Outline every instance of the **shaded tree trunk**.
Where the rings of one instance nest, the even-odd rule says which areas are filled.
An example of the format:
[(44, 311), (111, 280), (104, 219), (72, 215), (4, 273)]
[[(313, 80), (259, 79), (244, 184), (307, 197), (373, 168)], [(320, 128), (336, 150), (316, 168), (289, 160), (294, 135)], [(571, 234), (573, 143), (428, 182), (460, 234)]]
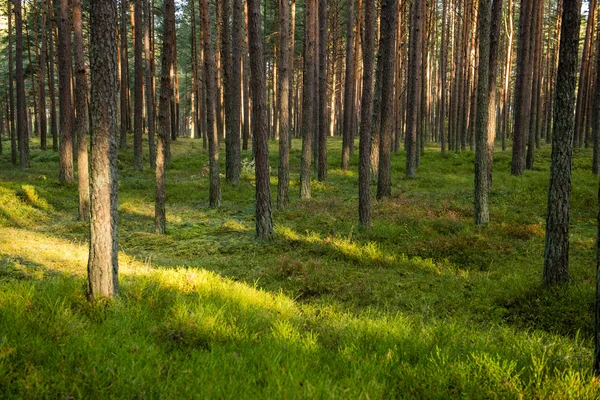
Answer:
[(215, 102), (218, 98), (216, 89), (215, 70), (215, 62), (212, 44), (210, 25), (210, 14), (208, 0), (199, 0), (204, 52), (204, 62), (206, 97), (207, 121), (207, 131), (209, 150), (210, 198), (209, 202), (211, 207), (218, 207), (221, 203), (221, 194), (220, 185), (218, 152), (219, 141), (216, 118), (217, 119)]
[(143, 95), (144, 76), (143, 61), (143, 31), (142, 0), (135, 0), (134, 21), (135, 19), (134, 28), (135, 32), (134, 39), (134, 75), (135, 79), (134, 86), (134, 100), (135, 104), (134, 111), (134, 169), (139, 171), (143, 169), (143, 133), (144, 125), (143, 110), (144, 106)]
[(57, 9), (58, 27), (58, 54), (59, 76), (60, 137), (60, 166), (59, 181), (63, 183), (73, 183), (74, 178), (73, 173), (73, 143), (72, 120), (73, 119), (71, 90), (72, 70), (71, 32), (69, 14), (69, 5), (68, 0), (59, 0)]
[(14, 94), (13, 71), (13, 53), (12, 14), (12, 0), (8, 0), (8, 10), (8, 55), (9, 89), (9, 104), (10, 108), (9, 117), (10, 121), (9, 125), (11, 145), (11, 160), (13, 165), (17, 165), (17, 145), (15, 121), (15, 107)]
[(233, 0), (232, 31), (232, 51), (231, 74), (231, 93), (230, 120), (228, 124), (231, 128), (231, 136), (229, 145), (231, 149), (230, 155), (232, 164), (231, 167), (231, 178), (230, 183), (236, 185), (240, 183), (241, 167), (241, 144), (240, 140), (241, 128), (242, 92), (242, 62), (243, 36), (243, 27), (244, 23), (243, 16), (243, 4), (242, 0)]
[(407, 88), (408, 93), (406, 123), (406, 127), (405, 146), (407, 155), (406, 160), (406, 176), (410, 178), (416, 177), (417, 161), (417, 153), (419, 150), (417, 147), (417, 124), (419, 101), (420, 74), (421, 54), (422, 26), (422, 21), (423, 7), (422, 0), (417, 0), (412, 4), (411, 15), (411, 30), (409, 48), (409, 66), (407, 80), (408, 87)]
[(319, 12), (318, 18), (319, 24), (318, 28), (319, 32), (318, 61), (319, 59), (319, 83), (318, 81), (319, 88), (318, 99), (319, 97), (318, 124), (319, 149), (318, 156), (318, 180), (322, 182), (327, 180), (327, 132), (328, 128), (327, 119), (327, 73), (328, 69), (327, 64), (327, 45), (328, 41), (327, 16), (327, 0), (319, 0), (319, 6), (318, 8)]
[(47, 14), (48, 0), (42, 0), (41, 22), (40, 33), (41, 31), (40, 46), (40, 53), (38, 65), (38, 97), (40, 114), (39, 112), (40, 128), (40, 143), (42, 151), (47, 149), (47, 126), (46, 103), (45, 81), (46, 71), (46, 56)]
[[(20, 167), (24, 169), (29, 167), (29, 137), (27, 125), (27, 116), (24, 78), (23, 59), (23, 21), (21, 4), (21, 0), (14, 0), (14, 9), (16, 25), (16, 85), (17, 121), (17, 131)], [(72, 163), (71, 165), (71, 182), (72, 180)]]
[(155, 94), (154, 69), (154, 52), (151, 39), (151, 29), (153, 22), (151, 12), (152, 12), (150, 0), (144, 0), (144, 42), (145, 62), (145, 88), (147, 125), (149, 149), (150, 166), (152, 170), (156, 170), (156, 155), (155, 130), (156, 120)]
[(129, 101), (128, 97), (129, 85), (129, 65), (127, 33), (127, 0), (121, 0), (121, 15), (119, 35), (120, 35), (120, 142), (119, 146), (122, 150), (127, 148), (127, 133), (129, 117)]
[(569, 226), (572, 158), (574, 127), (576, 74), (577, 71), (581, 0), (564, 0), (563, 7), (559, 63), (557, 76), (556, 97), (556, 105), (554, 115), (554, 132), (552, 150), (550, 184), (547, 215), (543, 278), (546, 286), (565, 283), (569, 278), (568, 268), (569, 252)]
[(168, 158), (168, 144), (171, 132), (171, 107), (172, 85), (171, 72), (173, 60), (173, 53), (172, 40), (174, 35), (175, 25), (175, 9), (174, 0), (164, 0), (164, 14), (165, 20), (164, 24), (163, 41), (161, 60), (161, 69), (160, 92), (158, 115), (158, 133), (156, 153), (156, 180), (155, 203), (155, 232), (163, 235), (166, 231), (166, 212), (165, 208), (166, 198), (166, 166)]
[(268, 146), (266, 104), (266, 90), (264, 69), (263, 46), (260, 17), (260, 0), (248, 0), (248, 32), (250, 48), (252, 95), (252, 104), (255, 157), (256, 195), (256, 231), (258, 239), (270, 239), (273, 235), (273, 226), (271, 210)]
[(354, 93), (355, 89), (353, 73), (354, 65), (353, 40), (354, 18), (354, 0), (348, 0), (348, 10), (346, 30), (346, 67), (344, 91), (343, 123), (342, 132), (343, 137), (342, 150), (342, 162), (341, 167), (346, 172), (349, 168), (351, 145), (353, 125), (354, 109)]
[(371, 227), (370, 206), (370, 182), (371, 170), (370, 166), (371, 158), (371, 129), (373, 114), (373, 76), (375, 49), (376, 33), (376, 0), (365, 0), (365, 27), (364, 40), (363, 63), (364, 67), (360, 130), (359, 153), (359, 200), (358, 204), (359, 218), (359, 222), (361, 226), (367, 229)]
[(290, 94), (290, 51), (291, 47), (290, 36), (290, 19), (289, 21), (290, 8), (288, 0), (279, 0), (280, 36), (280, 62), (278, 114), (279, 112), (279, 154), (278, 177), (278, 190), (277, 205), (279, 209), (285, 209), (289, 202), (289, 136), (290, 132), (289, 125), (290, 116), (289, 109), (290, 104), (289, 100)]

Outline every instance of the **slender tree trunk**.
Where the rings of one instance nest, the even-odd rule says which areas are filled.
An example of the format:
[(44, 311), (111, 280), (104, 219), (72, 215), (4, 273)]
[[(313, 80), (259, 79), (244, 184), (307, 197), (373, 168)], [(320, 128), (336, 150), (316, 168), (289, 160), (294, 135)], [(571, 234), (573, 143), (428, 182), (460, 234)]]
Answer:
[(423, 7), (422, 0), (416, 0), (411, 7), (411, 30), (409, 46), (409, 66), (407, 79), (408, 83), (408, 97), (406, 123), (406, 127), (405, 146), (407, 155), (406, 160), (406, 176), (410, 178), (416, 177), (417, 161), (417, 153), (419, 150), (417, 147), (417, 122), (419, 102), (419, 90), (421, 75), (420, 77), (422, 26), (422, 21)]
[(75, 87), (75, 102), (77, 109), (75, 121), (75, 134), (77, 138), (78, 150), (78, 177), (79, 199), (79, 219), (88, 221), (90, 213), (90, 200), (89, 167), (87, 137), (89, 130), (88, 87), (84, 57), (84, 46), (82, 22), (82, 17), (81, 0), (73, 0), (74, 43), (75, 71), (76, 82)]
[(349, 167), (351, 144), (351, 137), (353, 128), (352, 124), (354, 113), (354, 91), (355, 91), (353, 74), (354, 64), (353, 42), (354, 18), (354, 0), (348, 0), (348, 10), (346, 30), (346, 69), (344, 90), (343, 125), (342, 132), (343, 136), (342, 153), (342, 170), (347, 171)]
[(241, 144), (240, 140), (241, 128), (242, 92), (242, 60), (243, 38), (243, 4), (242, 0), (233, 0), (232, 25), (232, 52), (231, 75), (231, 100), (230, 111), (231, 117), (228, 125), (231, 131), (231, 138), (230, 142), (232, 163), (231, 176), (231, 183), (235, 185), (239, 184), (241, 172)]
[(250, 113), (250, 95), (249, 72), (249, 59), (248, 52), (249, 54), (248, 31), (248, 16), (247, 2), (243, 3), (245, 8), (244, 19), (245, 33), (244, 37), (243, 54), (243, 80), (244, 116), (243, 137), (242, 150), (248, 150), (248, 143), (250, 138), (251, 126), (251, 119), (252, 117)]
[(488, 144), (489, 130), (495, 126), (489, 122), (490, 104), (489, 96), (490, 92), (490, 39), (491, 7), (490, 0), (479, 0), (478, 21), (479, 43), (479, 52), (480, 60), (478, 68), (477, 98), (476, 131), (475, 188), (474, 217), (476, 225), (486, 225), (489, 221), (488, 194), (488, 174), (489, 152)]
[(91, 123), (91, 175), (90, 180), (91, 200), (90, 247), (88, 267), (88, 293), (91, 300), (96, 300), (105, 297), (112, 297), (119, 292), (118, 273), (118, 218), (117, 207), (118, 203), (117, 164), (117, 102), (116, 95), (118, 86), (117, 79), (117, 45), (115, 33), (117, 28), (117, 13), (116, 2), (112, 0), (94, 0), (91, 4), (91, 54), (97, 55), (92, 58), (91, 69), (92, 92), (91, 111), (92, 118)]
[(241, 165), (236, 162), (236, 158), (237, 154), (234, 148), (233, 114), (235, 109), (232, 101), (234, 84), (232, 70), (232, 58), (231, 51), (232, 37), (229, 23), (230, 13), (230, 0), (226, 0), (222, 2), (222, 22), (221, 45), (222, 74), (224, 94), (224, 108), (226, 121), (225, 125), (226, 157), (226, 179), (229, 184), (236, 185), (239, 183), (239, 170), (236, 170), (237, 165)]
[[(497, 134), (497, 120), (496, 115), (497, 103), (496, 98), (497, 84), (498, 58), (500, 51), (500, 37), (503, 0), (493, 0), (491, 9), (490, 30), (488, 84), (488, 118), (486, 143), (487, 147), (487, 189), (491, 192), (492, 184), (493, 161), (494, 153), (494, 145)], [(484, 60), (480, 52), (480, 64)]]
[(168, 157), (168, 142), (170, 138), (171, 130), (171, 108), (172, 85), (171, 72), (173, 61), (173, 54), (172, 39), (174, 35), (175, 25), (175, 9), (174, 0), (164, 0), (164, 23), (163, 42), (161, 60), (161, 69), (160, 92), (158, 115), (158, 137), (156, 153), (156, 182), (155, 205), (155, 232), (163, 235), (166, 231), (166, 213), (165, 209), (166, 197), (166, 165)]
[(584, 139), (585, 135), (584, 131), (587, 105), (586, 99), (590, 81), (589, 74), (591, 59), (591, 51), (593, 39), (593, 30), (595, 18), (596, 0), (590, 0), (588, 8), (588, 18), (584, 43), (580, 68), (579, 81), (577, 92), (577, 98), (576, 105), (574, 147), (582, 147), (584, 143)]
[(120, 35), (120, 116), (120, 143), (119, 147), (122, 149), (127, 149), (127, 137), (129, 105), (128, 104), (129, 78), (128, 56), (127, 33), (127, 0), (121, 0), (121, 15), (119, 35)]
[(143, 110), (144, 106), (143, 95), (144, 78), (143, 59), (143, 31), (142, 0), (135, 0), (134, 21), (134, 68), (135, 72), (134, 93), (134, 99), (135, 103), (134, 112), (134, 169), (138, 171), (143, 170), (143, 131), (144, 125)]
[(9, 89), (9, 99), (10, 111), (9, 116), (10, 122), (9, 126), (10, 130), (11, 148), (11, 160), (13, 165), (17, 164), (17, 138), (15, 123), (15, 106), (14, 95), (13, 72), (13, 55), (12, 14), (12, 0), (8, 0), (8, 54)]
[(540, 81), (542, 77), (541, 58), (541, 48), (542, 42), (541, 31), (543, 28), (543, 2), (535, 2), (532, 13), (532, 17), (530, 37), (532, 53), (532, 74), (531, 113), (529, 122), (528, 137), (528, 143), (526, 157), (526, 169), (533, 170), (536, 143), (538, 120), (538, 109), (540, 106)]
[(544, 283), (548, 286), (565, 283), (569, 278), (568, 268), (569, 252), (569, 226), (572, 156), (574, 128), (576, 75), (577, 66), (581, 0), (564, 0), (563, 8), (559, 62), (557, 78), (556, 97), (556, 106), (554, 116), (554, 131), (551, 162), (551, 170), (546, 231), (544, 266)]
[(289, 202), (289, 136), (290, 132), (289, 125), (289, 119), (290, 115), (289, 111), (290, 77), (290, 51), (291, 47), (290, 36), (290, 23), (289, 18), (290, 8), (288, 0), (279, 0), (280, 36), (280, 58), (279, 91), (278, 114), (279, 112), (279, 157), (278, 180), (278, 190), (277, 205), (279, 209), (285, 209)]
[(362, 97), (359, 150), (359, 200), (358, 205), (359, 217), (359, 221), (362, 227), (367, 229), (371, 227), (370, 206), (370, 182), (371, 170), (370, 166), (371, 158), (371, 127), (373, 115), (373, 76), (375, 49), (376, 31), (376, 0), (365, 0), (365, 26), (363, 60), (364, 71), (363, 78), (363, 88)]
[(440, 94), (439, 125), (439, 131), (438, 133), (440, 141), (442, 155), (446, 155), (446, 131), (445, 127), (446, 111), (446, 105), (447, 65), (447, 47), (446, 43), (447, 37), (446, 33), (447, 19), (447, 0), (443, 0), (442, 9), (442, 32), (440, 50), (440, 60), (439, 69), (441, 88), (440, 87), (441, 96)]
[(312, 143), (316, 126), (316, 122), (314, 118), (314, 108), (315, 86), (314, 80), (315, 74), (315, 65), (314, 60), (316, 56), (315, 30), (313, 13), (317, 12), (317, 0), (307, 0), (305, 11), (305, 38), (304, 61), (305, 65), (304, 74), (303, 105), (303, 121), (302, 128), (303, 132), (302, 151), (301, 169), (300, 174), (300, 195), (301, 199), (309, 199), (311, 195), (310, 177), (311, 173), (311, 159)]
[(216, 82), (215, 77), (215, 62), (212, 44), (210, 25), (210, 16), (208, 0), (200, 0), (200, 5), (201, 25), (202, 31), (204, 52), (205, 74), (206, 99), (207, 119), (207, 133), (209, 145), (210, 202), (210, 207), (218, 207), (221, 203), (221, 192), (220, 185), (218, 152), (219, 140), (218, 132), (216, 128), (218, 116), (216, 112), (215, 100), (218, 100), (217, 92), (215, 86)]
[(513, 155), (511, 169), (511, 174), (518, 176), (522, 174), (525, 167), (525, 150), (529, 125), (531, 102), (532, 67), (531, 62), (532, 58), (531, 43), (531, 18), (534, 0), (522, 0), (521, 6), (519, 28), (519, 43), (518, 48), (517, 71), (515, 86), (514, 113), (515, 117), (514, 121), (513, 140)]
[(24, 79), (23, 58), (23, 22), (21, 4), (21, 0), (14, 0), (14, 9), (16, 25), (16, 88), (17, 110), (17, 132), (19, 151), (20, 167), (24, 169), (29, 167), (29, 138), (27, 126), (27, 116)]
[(145, 67), (145, 85), (146, 107), (147, 124), (149, 149), (150, 166), (152, 170), (156, 169), (155, 119), (156, 117), (154, 72), (154, 52), (151, 40), (151, 29), (153, 22), (151, 12), (151, 7), (150, 0), (144, 0), (144, 37)]
[(41, 34), (40, 45), (40, 54), (38, 62), (38, 85), (39, 107), (40, 112), (39, 116), (40, 122), (40, 142), (42, 151), (47, 149), (47, 126), (46, 103), (45, 81), (46, 71), (46, 39), (47, 29), (46, 25), (47, 19), (47, 14), (48, 0), (42, 0), (41, 22), (41, 26), (40, 30)]
[(327, 16), (327, 0), (319, 0), (319, 14), (318, 18), (319, 24), (318, 28), (319, 32), (319, 44), (318, 48), (319, 70), (319, 91), (318, 130), (319, 134), (318, 173), (318, 180), (322, 182), (327, 180), (327, 132), (328, 128), (327, 119), (327, 73), (328, 69), (327, 64), (327, 45), (328, 41)]
[(256, 189), (256, 230), (258, 239), (270, 239), (273, 235), (273, 226), (271, 210), (268, 146), (268, 138), (266, 128), (266, 90), (260, 17), (260, 0), (248, 0), (248, 31), (250, 47), (252, 94), (252, 103), (255, 157)]
[(598, 175), (600, 171), (600, 29), (596, 41), (597, 48), (596, 53), (596, 64), (595, 87), (592, 104), (592, 125), (593, 147), (593, 151), (592, 170), (595, 175)]

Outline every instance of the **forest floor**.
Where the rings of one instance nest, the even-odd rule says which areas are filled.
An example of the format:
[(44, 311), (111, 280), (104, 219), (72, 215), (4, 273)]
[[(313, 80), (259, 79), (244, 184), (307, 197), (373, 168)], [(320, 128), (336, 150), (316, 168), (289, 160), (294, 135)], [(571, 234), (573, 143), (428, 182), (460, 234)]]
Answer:
[[(473, 225), (473, 151), (442, 156), (436, 148), (428, 147), (415, 180), (404, 179), (404, 152), (393, 155), (393, 197), (372, 203), (373, 229), (364, 232), (357, 225), (357, 154), (353, 155), (350, 172), (339, 170), (341, 140), (330, 140), (328, 182), (312, 182), (313, 200), (301, 202), (298, 198), (300, 142), (295, 140), (291, 157), (291, 206), (285, 211), (274, 211), (275, 239), (264, 243), (255, 239), (253, 170), (249, 164), (250, 152), (243, 152), (244, 168), (241, 185), (232, 188), (222, 178), (223, 206), (209, 209), (207, 156), (200, 141), (180, 139), (173, 146), (173, 160), (167, 175), (167, 235), (154, 234), (154, 175), (148, 166), (142, 173), (133, 171), (131, 150), (121, 152), (119, 164), (120, 272), (121, 294), (115, 302), (90, 305), (85, 296), (88, 224), (77, 220), (77, 186), (58, 184), (58, 154), (32, 149), (32, 167), (24, 172), (11, 166), (7, 142), (0, 160), (0, 397), (5, 398), (443, 398), (598, 398), (600, 383), (592, 377), (592, 318), (595, 283), (595, 246), (598, 181), (591, 173), (591, 151), (575, 150), (572, 205), (571, 266), (572, 282), (566, 287), (548, 291), (541, 287), (550, 151), (546, 146), (537, 153), (536, 168), (520, 177), (510, 176), (510, 152), (495, 153), (490, 225), (482, 229)], [(276, 142), (271, 143), (273, 205), (276, 199), (277, 167)]]

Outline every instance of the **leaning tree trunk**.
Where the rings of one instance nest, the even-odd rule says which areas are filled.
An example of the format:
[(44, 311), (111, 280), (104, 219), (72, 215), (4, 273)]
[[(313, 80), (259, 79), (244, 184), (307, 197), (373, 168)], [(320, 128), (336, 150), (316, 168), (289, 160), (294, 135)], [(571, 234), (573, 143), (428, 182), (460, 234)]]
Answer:
[(90, 246), (88, 268), (88, 293), (91, 301), (113, 296), (119, 292), (118, 271), (118, 218), (117, 207), (118, 203), (117, 164), (117, 101), (116, 94), (118, 90), (117, 75), (117, 45), (115, 33), (117, 26), (117, 13), (116, 2), (112, 0), (94, 0), (91, 4), (91, 54), (95, 55), (91, 61), (92, 96), (91, 101), (91, 174), (90, 185), (91, 193)]
[(248, 30), (250, 49), (250, 56), (252, 108), (252, 120), (254, 136), (256, 188), (256, 229), (257, 237), (261, 239), (270, 239), (273, 235), (273, 226), (271, 208), (269, 167), (266, 105), (266, 92), (263, 53), (263, 43), (261, 35), (260, 8), (260, 0), (248, 0)]
[(78, 150), (78, 177), (79, 199), (79, 220), (88, 220), (90, 211), (89, 168), (87, 137), (89, 130), (88, 87), (84, 57), (84, 45), (82, 23), (82, 19), (81, 0), (73, 0), (74, 43), (75, 67), (75, 75), (76, 79), (75, 88), (75, 99), (77, 110), (75, 121), (75, 134), (77, 138)]
[(578, 48), (580, 21), (580, 12), (581, 0), (564, 0), (563, 7), (559, 63), (557, 75), (556, 98), (556, 104), (554, 114), (554, 130), (551, 161), (550, 190), (549, 188), (543, 277), (545, 285), (549, 286), (567, 282), (569, 278), (568, 268), (569, 254), (569, 226), (572, 158), (574, 127), (575, 97), (576, 77), (578, 58)]

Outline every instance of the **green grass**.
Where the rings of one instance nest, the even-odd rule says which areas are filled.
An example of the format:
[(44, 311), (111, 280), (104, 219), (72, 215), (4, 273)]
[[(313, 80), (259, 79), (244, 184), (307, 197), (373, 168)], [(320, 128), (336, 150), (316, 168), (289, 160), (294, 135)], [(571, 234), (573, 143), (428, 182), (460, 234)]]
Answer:
[[(404, 153), (393, 155), (393, 197), (372, 203), (373, 229), (364, 232), (357, 225), (357, 155), (353, 155), (350, 172), (339, 170), (341, 140), (330, 139), (328, 183), (313, 182), (313, 200), (298, 201), (300, 142), (295, 140), (291, 156), (291, 205), (286, 211), (274, 211), (275, 239), (266, 243), (254, 239), (254, 181), (252, 168), (247, 162), (240, 186), (231, 188), (222, 179), (223, 207), (208, 209), (207, 157), (200, 142), (180, 138), (173, 146), (173, 161), (167, 175), (167, 236), (153, 233), (154, 177), (152, 171), (133, 172), (131, 151), (121, 152), (119, 164), (120, 269), (121, 295), (113, 303), (88, 304), (85, 295), (88, 225), (77, 220), (77, 187), (57, 183), (57, 154), (32, 149), (32, 167), (25, 171), (13, 168), (6, 153), (0, 157), (0, 397), (7, 398), (468, 398), (598, 398), (600, 385), (592, 376), (592, 316), (594, 296), (597, 180), (591, 173), (590, 150), (575, 151), (572, 206), (571, 263), (572, 282), (567, 287), (548, 291), (541, 286), (550, 147), (537, 153), (536, 168), (517, 178), (510, 176), (510, 153), (495, 153), (494, 186), (490, 199), (491, 223), (486, 229), (472, 226), (473, 152), (442, 156), (436, 148), (428, 146), (416, 179), (404, 180)], [(277, 176), (276, 143), (271, 143), (272, 195), (275, 204)]]

